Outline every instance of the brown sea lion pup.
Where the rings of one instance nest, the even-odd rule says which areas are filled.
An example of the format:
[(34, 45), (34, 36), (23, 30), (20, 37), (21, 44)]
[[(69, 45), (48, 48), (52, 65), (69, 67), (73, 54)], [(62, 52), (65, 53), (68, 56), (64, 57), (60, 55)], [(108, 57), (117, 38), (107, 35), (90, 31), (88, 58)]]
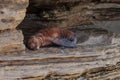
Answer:
[(48, 46), (46, 45), (54, 44), (65, 47), (75, 47), (76, 45), (77, 39), (75, 33), (67, 29), (61, 28), (46, 28), (48, 29), (43, 29), (38, 31), (38, 32), (31, 36), (30, 37), (28, 40), (27, 45), (28, 48), (34, 50), (38, 49), (43, 46)]

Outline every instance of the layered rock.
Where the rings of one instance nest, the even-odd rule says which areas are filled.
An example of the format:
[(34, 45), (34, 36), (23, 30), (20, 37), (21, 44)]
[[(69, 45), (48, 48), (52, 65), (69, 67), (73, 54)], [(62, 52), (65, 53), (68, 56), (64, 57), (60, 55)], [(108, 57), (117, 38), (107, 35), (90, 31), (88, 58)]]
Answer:
[(36, 51), (32, 51), (26, 50), (26, 53), (22, 53), (8, 54), (6, 55), (0, 54), (0, 79), (5, 80), (51, 80), (108, 80), (108, 79), (112, 80), (117, 79), (119, 80), (120, 78), (120, 42), (120, 35), (118, 34), (108, 33), (107, 31), (97, 30), (95, 31), (90, 29), (85, 31), (77, 29), (76, 29), (76, 30), (79, 35), (78, 42), (76, 48), (70, 48), (62, 49), (58, 47), (43, 47)]
[(21, 31), (13, 30), (8, 30), (10, 31), (1, 32), (0, 35), (0, 53), (5, 53), (8, 52), (6, 53), (12, 52), (23, 51), (25, 48), (23, 42), (23, 35)]
[(15, 29), (19, 23), (23, 20), (24, 17), (26, 12), (26, 8), (28, 4), (28, 0), (16, 0), (18, 1), (14, 0), (3, 0), (5, 1), (0, 1), (0, 30), (13, 29)]
[(15, 51), (24, 50), (25, 48), (23, 46), (23, 37), (22, 33), (14, 29), (16, 29), (16, 28), (24, 18), (25, 17), (26, 9), (28, 5), (28, 0), (1, 0), (0, 3), (0, 45), (1, 43), (0, 48), (0, 53)]
[[(34, 51), (30, 51), (26, 49), (26, 53), (22, 52), (25, 48), (23, 44), (23, 36), (21, 31), (16, 30), (16, 25), (17, 25), (21, 22), (24, 17), (25, 13), (25, 9), (27, 5), (27, 0), (2, 0), (4, 1), (0, 1), (0, 32), (0, 53), (13, 52), (15, 53), (10, 54), (0, 54), (0, 79), (5, 80), (39, 80), (43, 79), (48, 80), (60, 80), (58, 79), (65, 80), (92, 80), (115, 79), (120, 79), (120, 43), (120, 34), (111, 33), (102, 29), (97, 28), (93, 25), (89, 26), (88, 25), (80, 26), (79, 25), (84, 23), (91, 22), (90, 20), (115, 20), (120, 19), (119, 12), (120, 14), (119, 8), (120, 10), (119, 0), (30, 0), (30, 8), (28, 8), (28, 13), (27, 11), (28, 16), (26, 16), (25, 20), (17, 27), (21, 30), (22, 28), (26, 41), (28, 36), (32, 34), (38, 30), (42, 28), (53, 26), (58, 27), (68, 27), (73, 26), (72, 30), (76, 32), (78, 38), (78, 42), (76, 48), (70, 48), (62, 49), (58, 47), (44, 47), (39, 49), (41, 50)], [(31, 16), (31, 13), (35, 15)], [(110, 29), (114, 29), (114, 25), (113, 27)], [(106, 27), (107, 30), (110, 27)], [(74, 26), (77, 25), (79, 26)]]
[(64, 27), (68, 27), (76, 25), (85, 24), (83, 23), (91, 22), (93, 20), (116, 20), (120, 19), (120, 1), (116, 0), (86, 0), (88, 1), (84, 0), (57, 0), (53, 1), (49, 0), (30, 0), (30, 7), (28, 8), (28, 12), (26, 13), (31, 14), (37, 14), (38, 17), (37, 18), (33, 17), (34, 19), (32, 20), (35, 20), (39, 22), (41, 22), (48, 26), (55, 26)]
[[(49, 0), (30, 0), (30, 4), (27, 11), (27, 16), (26, 16), (24, 21), (20, 24), (19, 28), (22, 29), (25, 36), (25, 40), (28, 38), (29, 34), (32, 34), (38, 30), (42, 28), (49, 27), (66, 27), (68, 28), (79, 27), (83, 28), (84, 27), (84, 29), (90, 28), (92, 27), (87, 26), (80, 26), (78, 25), (85, 24), (94, 24), (94, 21), (99, 21), (104, 20), (103, 22), (97, 22), (92, 28), (101, 28), (105, 29), (109, 31), (120, 32), (120, 27), (119, 29), (120, 24), (118, 25), (114, 25), (117, 23), (119, 23), (119, 21), (117, 22), (113, 22), (113, 20), (116, 20), (120, 19), (120, 1), (116, 0), (81, 0), (57, 0), (53, 1)], [(106, 20), (112, 20), (111, 22), (108, 21), (108, 23)], [(102, 25), (98, 25), (98, 23), (100, 24)], [(107, 27), (106, 25), (107, 23)]]

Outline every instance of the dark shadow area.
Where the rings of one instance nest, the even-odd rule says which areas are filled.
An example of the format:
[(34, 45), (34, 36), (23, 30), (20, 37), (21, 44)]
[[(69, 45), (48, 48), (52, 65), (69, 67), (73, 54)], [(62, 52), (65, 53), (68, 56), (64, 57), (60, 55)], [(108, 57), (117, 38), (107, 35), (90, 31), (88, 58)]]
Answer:
[[(35, 5), (34, 1), (30, 0), (29, 3), (29, 5), (26, 12), (26, 15), (23, 21), (18, 25), (17, 29), (22, 30), (24, 38), (24, 43), (26, 46), (26, 43), (31, 35), (32, 35), (37, 32), (38, 32), (38, 30), (50, 27), (58, 27), (56, 26), (49, 26), (54, 24), (52, 23), (56, 23), (55, 19), (54, 21), (55, 17), (54, 18), (55, 14), (52, 12), (51, 11), (56, 9), (61, 8), (61, 10), (67, 10), (71, 9), (67, 6), (71, 6), (69, 7), (76, 5), (78, 5), (77, 2), (73, 5), (70, 4), (72, 3), (69, 3), (65, 2), (64, 4), (62, 3), (57, 4), (53, 3), (50, 5), (46, 5), (46, 6), (41, 4), (41, 5), (38, 9), (38, 5), (37, 7), (35, 6), (33, 5)], [(46, 18), (47, 17), (44, 17), (46, 14), (50, 15)], [(58, 46), (59, 47), (58, 45), (52, 45), (52, 47)], [(48, 18), (49, 16), (51, 18), (49, 21)], [(49, 47), (48, 45), (47, 47)]]
[(26, 46), (26, 43), (30, 36), (37, 32), (37, 31), (41, 29), (46, 28), (46, 26), (41, 22), (35, 20), (38, 20), (39, 18), (37, 15), (38, 11), (37, 13), (38, 9), (30, 5), (29, 5), (27, 9), (25, 18), (24, 19), (17, 27), (18, 30), (22, 30), (24, 38), (24, 43)]
[(43, 25), (39, 23), (40, 24), (36, 23), (34, 20), (26, 19), (26, 18), (19, 24), (20, 25), (16, 28), (22, 30), (24, 37), (24, 44), (26, 44), (26, 42), (29, 38), (29, 37), (35, 33), (39, 30), (47, 27)]
[[(79, 3), (75, 2), (76, 3), (71, 2), (57, 3), (58, 4), (52, 3), (50, 4), (52, 5), (41, 5), (35, 6), (34, 7), (35, 3), (32, 3), (31, 0), (30, 0), (30, 4), (27, 9), (26, 15), (24, 19), (19, 25), (17, 28), (18, 29), (22, 30), (24, 37), (24, 43), (25, 45), (27, 41), (31, 35), (35, 33), (39, 30), (44, 28), (53, 27), (61, 27), (61, 25), (60, 25), (62, 21), (60, 23), (59, 18), (57, 18), (55, 17), (57, 13), (56, 14), (54, 10), (60, 11), (58, 13), (66, 11), (64, 12), (66, 12), (70, 10), (72, 6), (73, 7), (79, 5)], [(91, 26), (88, 26), (86, 27), (82, 25), (78, 26), (74, 26), (70, 28), (73, 32), (76, 32), (78, 39), (78, 43), (83, 43), (87, 41), (88, 40), (89, 40), (90, 36), (93, 35), (98, 36), (97, 33), (97, 32), (101, 34), (105, 32), (105, 34), (106, 34), (113, 31), (114, 32), (118, 31), (118, 33), (120, 29), (119, 29), (119, 21), (117, 22), (112, 21), (110, 22), (103, 22), (105, 23), (109, 23), (113, 26), (105, 26), (105, 24), (104, 24), (100, 21), (100, 22), (98, 26), (98, 22), (96, 26), (92, 25), (90, 24), (92, 23), (88, 24)], [(103, 35), (103, 39), (101, 36), (101, 42), (106, 40), (106, 38), (109, 38), (111, 40), (110, 38), (105, 36), (105, 40)], [(96, 44), (99, 43), (101, 44), (96, 38), (95, 41), (96, 39)], [(111, 9), (106, 9), (112, 12), (115, 12)], [(67, 25), (66, 24), (63, 19), (63, 24)], [(114, 24), (118, 24), (118, 25), (114, 26)], [(55, 26), (53, 25), (57, 25), (59, 26)], [(99, 2), (99, 0), (96, 1)], [(118, 10), (116, 9), (115, 9), (116, 11)], [(68, 23), (71, 24), (71, 22)], [(111, 24), (113, 22), (115, 23)], [(68, 26), (67, 26), (68, 28), (70, 27)], [(89, 34), (92, 33), (91, 35)], [(108, 42), (109, 44), (109, 39)], [(98, 8), (97, 10), (99, 10)], [(46, 16), (47, 14), (47, 18)], [(52, 26), (50, 26), (51, 24)], [(87, 42), (89, 43), (89, 41)], [(85, 44), (87, 44), (86, 42)], [(76, 17), (75, 18), (76, 20)], [(102, 24), (104, 25), (101, 25)], [(92, 32), (89, 32), (90, 31)]]

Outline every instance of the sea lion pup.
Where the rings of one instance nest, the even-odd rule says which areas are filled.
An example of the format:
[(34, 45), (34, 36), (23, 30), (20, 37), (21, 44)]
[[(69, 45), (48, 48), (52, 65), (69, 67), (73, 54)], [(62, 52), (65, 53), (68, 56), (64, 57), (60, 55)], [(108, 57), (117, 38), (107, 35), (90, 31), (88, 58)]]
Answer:
[(65, 47), (75, 47), (76, 45), (77, 39), (75, 33), (67, 29), (59, 28), (46, 28), (48, 29), (43, 29), (38, 31), (38, 32), (31, 36), (30, 37), (28, 40), (27, 45), (28, 48), (34, 50), (41, 48), (40, 47), (49, 45), (54, 43), (54, 44)]

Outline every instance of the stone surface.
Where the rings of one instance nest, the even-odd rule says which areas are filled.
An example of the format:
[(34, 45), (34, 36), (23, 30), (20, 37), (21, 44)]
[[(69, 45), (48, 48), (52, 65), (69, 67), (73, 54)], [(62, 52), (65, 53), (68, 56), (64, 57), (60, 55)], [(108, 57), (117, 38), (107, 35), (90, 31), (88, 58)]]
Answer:
[(1, 32), (0, 35), (0, 52), (1, 54), (13, 52), (17, 52), (25, 50), (25, 48), (23, 44), (23, 36), (21, 31), (13, 30), (8, 30), (10, 31)]
[(0, 32), (2, 30), (6, 30), (7, 28), (7, 30), (11, 29), (15, 29), (20, 22), (24, 19), (26, 11), (27, 5), (28, 7), (28, 0), (0, 0)]
[(46, 47), (40, 48), (40, 50), (35, 51), (31, 51), (26, 49), (26, 51), (25, 53), (21, 53), (5, 54), (0, 54), (0, 79), (7, 80), (43, 80), (69, 80), (95, 80), (114, 79), (118, 79), (119, 80), (120, 73), (120, 63), (119, 65), (120, 59), (120, 34), (109, 33), (108, 31), (92, 29), (82, 30), (78, 28), (76, 29), (71, 29), (74, 30), (78, 35), (78, 40), (79, 40), (76, 48), (70, 48), (62, 49), (58, 47), (50, 46), (52, 47)]
[[(6, 30), (7, 29), (15, 29), (18, 24), (20, 23), (24, 16), (25, 10), (26, 4), (27, 6), (26, 0), (1, 0), (0, 3), (0, 18), (1, 22), (0, 20), (1, 27), (0, 25), (0, 30), (4, 30), (6, 31), (1, 31), (0, 34), (0, 79), (3, 80), (42, 80), (40, 79), (49, 80), (99, 80), (120, 79), (120, 34), (112, 33), (108, 30), (100, 29), (104, 26), (100, 27), (100, 26), (96, 27), (95, 25), (90, 25), (79, 26), (82, 24), (89, 22), (91, 22), (91, 20), (115, 20), (120, 19), (120, 9), (119, 0), (30, 0), (30, 8), (28, 8), (27, 15), (25, 19), (17, 28), (22, 30), (24, 35), (24, 44), (29, 36), (38, 30), (47, 27), (52, 27), (50, 26), (59, 27), (72, 27), (71, 30), (75, 31), (76, 35), (77, 33), (78, 41), (77, 46), (74, 48), (69, 48), (61, 49), (60, 47), (56, 46), (51, 46), (40, 48), (40, 50), (35, 51), (31, 51), (27, 49), (26, 48), (25, 52), (20, 52), (25, 49), (23, 43), (23, 36), (21, 32), (22, 31), (12, 30)], [(19, 16), (15, 14), (20, 14)], [(9, 54), (4, 54), (6, 53), (11, 53)], [(4, 27), (2, 26), (7, 25)], [(108, 28), (109, 30), (109, 27), (105, 27)], [(114, 27), (111, 28), (114, 29)], [(7, 12), (2, 12), (5, 11)], [(6, 17), (3, 16), (5, 15)], [(12, 25), (14, 26), (9, 26)], [(117, 28), (118, 30), (118, 25)]]
[(5, 53), (14, 52), (26, 50), (25, 49), (23, 42), (23, 36), (21, 31), (17, 31), (16, 28), (24, 18), (26, 13), (26, 9), (28, 5), (28, 0), (0, 0), (0, 53)]
[(45, 26), (50, 26), (67, 27), (74, 27), (74, 25), (79, 25), (91, 22), (93, 20), (116, 20), (120, 19), (120, 1), (118, 0), (86, 0), (88, 1), (84, 0), (54, 0), (55, 1), (47, 0), (30, 0), (30, 5), (27, 12), (29, 14), (32, 16), (32, 14), (34, 14), (38, 17), (33, 16), (32, 18), (40, 23), (47, 25)]

